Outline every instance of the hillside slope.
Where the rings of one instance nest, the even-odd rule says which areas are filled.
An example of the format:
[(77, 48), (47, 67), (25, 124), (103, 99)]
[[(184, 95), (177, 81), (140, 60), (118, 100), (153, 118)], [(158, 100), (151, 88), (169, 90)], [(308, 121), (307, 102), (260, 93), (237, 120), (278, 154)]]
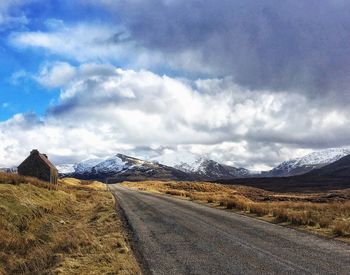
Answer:
[(271, 170), (267, 172), (262, 173), (262, 176), (269, 177), (286, 177), (300, 175), (305, 174), (313, 170), (318, 169), (329, 164), (334, 162), (340, 159), (345, 156), (350, 154), (350, 149), (346, 148), (330, 148), (310, 153), (300, 158), (293, 159), (282, 162), (281, 164)]
[(313, 176), (332, 177), (337, 178), (350, 177), (350, 155), (348, 155), (334, 162), (319, 169), (312, 171), (305, 176)]
[(251, 173), (246, 169), (242, 168), (238, 168), (222, 164), (212, 160), (203, 158), (199, 158), (193, 163), (189, 164), (185, 163), (174, 166), (179, 170), (196, 175), (200, 178), (210, 180), (230, 178), (239, 177), (244, 177), (249, 175)]
[(193, 179), (193, 176), (187, 173), (171, 167), (157, 163), (146, 161), (121, 154), (116, 154), (118, 155), (103, 159), (96, 159), (86, 160), (75, 165), (75, 172), (69, 175), (73, 177), (83, 179), (92, 179), (111, 182), (120, 182), (126, 180), (165, 179), (184, 180), (189, 180)]
[(250, 171), (244, 168), (238, 168), (220, 163), (205, 157), (192, 154), (188, 152), (177, 153), (175, 152), (171, 152), (159, 157), (152, 158), (152, 161), (173, 167), (184, 172), (194, 175), (197, 179), (208, 180), (223, 179), (230, 178), (245, 177), (250, 175), (252, 173)]
[(116, 272), (126, 274), (138, 274), (139, 268), (125, 241), (126, 237), (122, 229), (122, 223), (116, 214), (114, 199), (101, 183), (88, 182), (72, 179), (61, 181), (57, 189), (47, 183), (31, 178), (22, 177), (11, 174), (0, 173), (0, 274), (109, 274)]

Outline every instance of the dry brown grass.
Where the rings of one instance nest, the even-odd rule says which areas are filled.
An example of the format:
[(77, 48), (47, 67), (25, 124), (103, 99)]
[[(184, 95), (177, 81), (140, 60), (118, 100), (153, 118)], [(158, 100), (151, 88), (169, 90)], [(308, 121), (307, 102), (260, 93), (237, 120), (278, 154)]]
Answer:
[(70, 179), (62, 180), (56, 188), (49, 184), (32, 178), (28, 178), (10, 174), (0, 174), (0, 274), (136, 274), (141, 273), (133, 255), (129, 249), (121, 222), (114, 208), (115, 204), (113, 196), (108, 192), (103, 184), (95, 182), (82, 182)]
[(0, 184), (10, 184), (15, 185), (26, 184), (30, 184), (38, 187), (42, 187), (49, 190), (53, 190), (56, 189), (56, 186), (51, 184), (50, 183), (39, 180), (37, 178), (29, 177), (22, 176), (17, 174), (7, 173), (0, 172)]
[(126, 186), (139, 189), (146, 191), (157, 192), (188, 198), (194, 201), (205, 202), (213, 204), (218, 207), (240, 211), (243, 213), (252, 214), (270, 221), (297, 226), (310, 231), (333, 237), (342, 237), (350, 242), (350, 190), (342, 190), (324, 193), (303, 194), (291, 193), (276, 193), (251, 187), (230, 185), (224, 185), (201, 182), (173, 182), (148, 181), (144, 182), (128, 182), (122, 183)]

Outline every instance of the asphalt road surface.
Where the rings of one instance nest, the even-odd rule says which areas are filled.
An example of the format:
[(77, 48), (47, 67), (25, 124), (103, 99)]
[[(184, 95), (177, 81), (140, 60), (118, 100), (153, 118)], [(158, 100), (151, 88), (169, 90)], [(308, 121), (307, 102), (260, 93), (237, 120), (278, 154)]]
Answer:
[(110, 185), (111, 189), (115, 194), (133, 232), (134, 245), (144, 270), (145, 274), (350, 274), (350, 245), (336, 241), (329, 240), (306, 233), (301, 232), (230, 212), (217, 209), (172, 197), (131, 190), (117, 185)]

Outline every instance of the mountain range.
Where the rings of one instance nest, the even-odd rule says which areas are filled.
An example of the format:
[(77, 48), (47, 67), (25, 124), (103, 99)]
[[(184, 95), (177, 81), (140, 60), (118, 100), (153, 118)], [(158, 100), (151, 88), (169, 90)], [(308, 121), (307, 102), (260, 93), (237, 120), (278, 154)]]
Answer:
[(271, 170), (266, 172), (262, 172), (260, 176), (267, 177), (286, 177), (300, 175), (305, 174), (313, 170), (321, 168), (338, 160), (345, 156), (350, 155), (350, 149), (346, 148), (330, 148), (310, 153), (300, 158), (297, 158), (286, 161), (283, 162)]
[(323, 168), (315, 169), (305, 175), (307, 176), (316, 176), (320, 177), (337, 178), (346, 178), (350, 177), (350, 155), (347, 155), (336, 161), (322, 167)]
[(13, 167), (9, 168), (0, 168), (0, 172), (9, 173), (17, 173), (17, 167)]
[(171, 165), (165, 165), (169, 163), (169, 157), (167, 161), (155, 158), (151, 159), (147, 161), (121, 154), (117, 154), (114, 156), (103, 158), (94, 158), (85, 160), (75, 164), (66, 164), (57, 166), (61, 175), (74, 177), (84, 179), (92, 179), (116, 182), (123, 180), (152, 179), (194, 180), (210, 180), (243, 177), (250, 175), (250, 171), (243, 168), (238, 168), (222, 164), (212, 160), (201, 157), (191, 156), (185, 163), (183, 160), (179, 162), (172, 160)]
[(180, 155), (175, 153), (165, 154), (160, 157), (152, 158), (147, 161), (121, 154), (109, 157), (88, 159), (75, 164), (69, 164), (59, 165), (58, 168), (61, 174), (86, 179), (93, 179), (118, 181), (118, 179), (164, 179), (164, 178), (189, 180), (193, 179), (202, 180), (230, 179), (235, 178), (258, 177), (288, 177), (305, 174), (311, 171), (321, 168), (338, 160), (350, 154), (350, 149), (344, 148), (332, 148), (314, 152), (306, 155), (300, 158), (293, 159), (283, 162), (271, 170), (259, 173), (253, 172), (244, 168), (239, 168), (223, 164), (216, 161), (189, 153), (184, 153)]
[(175, 153), (170, 153), (151, 159), (152, 162), (161, 163), (175, 168), (182, 171), (193, 175), (199, 178), (206, 179), (225, 178), (229, 178), (244, 177), (249, 176), (252, 172), (247, 169), (243, 168), (238, 168), (220, 163), (205, 157), (198, 156), (190, 153), (183, 153), (179, 154), (174, 152)]
[[(161, 157), (151, 158), (147, 161), (121, 154), (103, 158), (95, 158), (89, 159), (73, 164), (68, 164), (56, 165), (62, 177), (67, 176), (85, 179), (92, 179), (115, 182), (126, 180), (162, 179), (183, 180), (204, 180), (208, 181), (221, 180), (240, 178), (260, 178), (283, 177), (290, 177), (309, 174), (313, 175), (325, 173), (327, 168), (328, 174), (333, 166), (327, 167), (327, 166), (336, 162), (346, 156), (350, 155), (350, 148), (332, 148), (313, 152), (302, 157), (285, 161), (269, 171), (257, 173), (244, 168), (239, 168), (223, 164), (205, 157), (199, 156), (189, 153), (183, 153), (181, 154), (173, 153), (162, 155)], [(332, 171), (333, 175), (339, 173), (343, 175), (347, 174), (347, 167)], [(7, 172), (16, 172), (16, 167), (11, 168), (2, 168), (0, 171)]]
[[(227, 184), (244, 185), (277, 192), (319, 192), (350, 188), (350, 155), (346, 155), (335, 161), (329, 164), (322, 163), (320, 168), (316, 168), (304, 174), (284, 177), (261, 177), (223, 179), (215, 181), (218, 183)], [(311, 164), (315, 164), (313, 160)]]
[(70, 166), (65, 164), (64, 168), (66, 172), (64, 175), (83, 179), (91, 179), (112, 182), (118, 182), (128, 180), (133, 180), (131, 181), (151, 179), (164, 180), (193, 180), (194, 178), (192, 175), (172, 167), (157, 163), (143, 160), (121, 154), (117, 154), (110, 157), (89, 159)]

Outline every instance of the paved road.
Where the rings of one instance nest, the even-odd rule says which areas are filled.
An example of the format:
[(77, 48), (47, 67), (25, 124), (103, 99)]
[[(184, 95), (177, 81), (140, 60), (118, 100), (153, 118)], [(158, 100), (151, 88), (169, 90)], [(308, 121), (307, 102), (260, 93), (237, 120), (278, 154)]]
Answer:
[(145, 273), (156, 274), (350, 274), (350, 246), (336, 241), (331, 241), (291, 229), (282, 227), (233, 213), (162, 195), (158, 195), (135, 191), (116, 185), (111, 185), (111, 189), (115, 194), (134, 232), (135, 245), (141, 256), (145, 267)]

